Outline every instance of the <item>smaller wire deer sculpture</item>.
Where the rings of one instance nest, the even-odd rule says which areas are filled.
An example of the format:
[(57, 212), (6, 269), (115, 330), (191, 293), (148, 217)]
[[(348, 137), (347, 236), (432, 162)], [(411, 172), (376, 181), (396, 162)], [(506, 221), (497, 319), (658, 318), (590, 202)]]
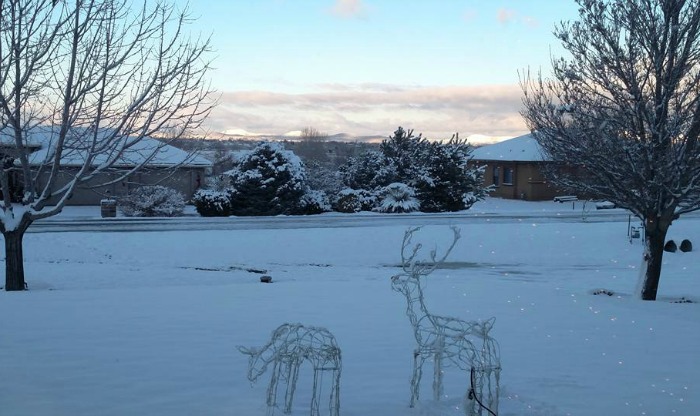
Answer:
[(413, 327), (417, 345), (414, 351), (413, 374), (411, 381), (411, 394), (410, 407), (418, 400), (424, 362), (431, 357), (434, 362), (433, 390), (434, 400), (438, 401), (443, 393), (443, 365), (452, 364), (469, 373), (469, 385), (464, 401), (465, 414), (469, 416), (488, 414), (495, 415), (497, 411), (500, 373), (500, 352), (498, 343), (488, 335), (495, 321), (495, 317), (485, 321), (466, 321), (458, 318), (435, 315), (430, 313), (425, 302), (421, 278), (425, 278), (444, 262), (455, 246), (460, 237), (459, 229), (452, 226), (453, 240), (443, 256), (438, 259), (436, 250), (431, 251), (429, 259), (421, 262), (417, 258), (422, 247), (421, 243), (412, 245), (412, 237), (421, 227), (406, 230), (402, 243), (401, 254), (403, 272), (392, 277), (392, 289), (404, 295), (407, 301), (406, 313)]
[(341, 351), (337, 344), (334, 336), (325, 328), (286, 323), (273, 330), (270, 341), (261, 347), (257, 348), (238, 347), (240, 352), (249, 356), (248, 378), (253, 384), (272, 364), (272, 373), (267, 393), (268, 414), (272, 414), (276, 406), (278, 383), (284, 380), (286, 387), (284, 413), (290, 414), (300, 368), (304, 361), (308, 361), (312, 366), (314, 372), (313, 379), (311, 407), (311, 416), (320, 416), (319, 406), (323, 373), (331, 372), (331, 381), (329, 405), (329, 416), (338, 416), (340, 407), (340, 379), (342, 366)]

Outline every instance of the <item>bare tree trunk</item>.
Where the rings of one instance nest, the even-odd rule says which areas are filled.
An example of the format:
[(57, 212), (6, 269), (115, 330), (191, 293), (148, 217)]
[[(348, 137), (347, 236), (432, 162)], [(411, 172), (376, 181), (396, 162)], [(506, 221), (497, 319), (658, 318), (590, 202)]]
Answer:
[(5, 264), (6, 276), (5, 291), (14, 291), (25, 290), (26, 286), (24, 275), (22, 243), (24, 231), (14, 231), (3, 233), (5, 242)]
[(665, 241), (670, 222), (666, 222), (661, 218), (654, 218), (645, 220), (645, 246), (643, 263), (644, 267), (641, 285), (641, 296), (642, 300), (656, 300), (657, 293), (663, 258)]
[(27, 286), (25, 280), (23, 262), (23, 237), (31, 222), (25, 216), (16, 230), (2, 232), (5, 242), (5, 271), (6, 277), (5, 282), (5, 291), (17, 291), (26, 290)]

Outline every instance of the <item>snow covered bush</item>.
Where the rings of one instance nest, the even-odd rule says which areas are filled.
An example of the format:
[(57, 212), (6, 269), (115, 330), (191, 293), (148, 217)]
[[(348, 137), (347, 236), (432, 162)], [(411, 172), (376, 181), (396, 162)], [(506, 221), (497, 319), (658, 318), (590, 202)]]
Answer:
[(230, 179), (227, 175), (219, 174), (217, 175), (210, 176), (205, 179), (205, 183), (204, 188), (208, 190), (211, 190), (220, 192), (224, 192), (230, 190)]
[(334, 195), (344, 187), (338, 169), (330, 164), (323, 164), (314, 160), (312, 160), (305, 163), (305, 167), (307, 180), (307, 184), (311, 189), (325, 192), (328, 195)]
[(317, 214), (330, 211), (332, 210), (328, 197), (324, 191), (307, 189), (300, 201), (298, 214), (306, 215)]
[(219, 191), (200, 189), (195, 192), (192, 198), (193, 203), (198, 213), (204, 217), (227, 216), (231, 216), (231, 190), (227, 191)]
[(201, 216), (222, 216), (237, 215), (244, 216), (317, 214), (331, 209), (327, 194), (321, 190), (312, 190), (308, 184), (305, 168), (300, 158), (290, 151), (286, 150), (280, 142), (262, 142), (249, 151), (239, 153), (234, 161), (234, 168), (226, 172), (215, 180), (208, 183), (212, 190), (201, 190), (195, 193), (193, 201)]
[[(415, 197), (420, 203), (420, 210), (428, 212), (459, 211), (470, 208), (475, 202), (484, 198), (489, 190), (483, 186), (483, 168), (468, 166), (471, 156), (471, 148), (466, 141), (459, 140), (457, 135), (447, 142), (431, 142), (419, 136), (413, 136), (412, 131), (399, 127), (389, 139), (383, 141), (378, 152), (368, 152), (350, 160), (340, 169), (340, 176), (345, 186), (355, 189), (365, 189), (375, 192), (393, 183), (403, 183), (417, 190)], [(345, 206), (346, 210), (355, 208)]]
[(303, 214), (308, 207), (304, 205), (304, 197), (307, 193), (306, 176), (304, 166), (300, 158), (292, 152), (285, 149), (281, 143), (275, 142), (262, 142), (249, 152), (242, 156), (234, 168), (224, 174), (230, 177), (231, 185), (235, 190), (231, 196), (231, 211), (233, 215), (284, 215)]
[(381, 189), (380, 196), (381, 203), (376, 209), (377, 212), (392, 213), (414, 212), (418, 210), (420, 206), (420, 202), (415, 197), (415, 190), (411, 187), (402, 183), (393, 183)]
[(153, 186), (142, 186), (131, 192), (125, 197), (118, 200), (120, 210), (125, 216), (134, 217), (169, 217), (182, 215), (185, 205), (184, 198), (182, 194), (172, 188), (157, 185)]
[(337, 195), (333, 205), (335, 211), (347, 213), (354, 213), (362, 211), (371, 211), (376, 207), (377, 201), (377, 197), (374, 192), (363, 189), (355, 189), (347, 188), (340, 191)]

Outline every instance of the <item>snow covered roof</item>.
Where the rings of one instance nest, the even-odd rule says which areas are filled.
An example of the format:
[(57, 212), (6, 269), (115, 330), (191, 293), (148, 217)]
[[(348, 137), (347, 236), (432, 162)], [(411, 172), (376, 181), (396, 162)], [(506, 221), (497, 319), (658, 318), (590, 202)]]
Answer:
[(538, 162), (551, 160), (544, 153), (541, 147), (531, 133), (493, 144), (480, 147), (475, 149), (472, 153), (473, 159), (487, 161), (499, 161)]
[[(14, 136), (7, 134), (3, 131), (0, 131), (0, 148), (12, 148), (16, 147)], [(41, 147), (41, 143), (37, 142), (36, 140), (30, 139), (24, 139), (24, 147), (26, 148), (33, 149)]]
[[(149, 137), (145, 137), (125, 150), (113, 167), (133, 167), (141, 164), (152, 155), (154, 156), (146, 163), (150, 167), (170, 167), (174, 166), (191, 167), (212, 167), (212, 162), (197, 154), (192, 154), (170, 145)], [(55, 136), (48, 128), (35, 128), (27, 134), (27, 141), (33, 147), (40, 148), (29, 155), (30, 163), (38, 165), (52, 158), (54, 147), (52, 140)], [(65, 147), (62, 156), (62, 166), (82, 166), (85, 159), (86, 151), (82, 149), (83, 145), (73, 141), (73, 148)], [(104, 152), (96, 157), (93, 164), (98, 165), (105, 162), (110, 156), (109, 152)], [(7, 134), (0, 132), (0, 143), (7, 142)], [(124, 138), (119, 140), (128, 140), (131, 138)]]

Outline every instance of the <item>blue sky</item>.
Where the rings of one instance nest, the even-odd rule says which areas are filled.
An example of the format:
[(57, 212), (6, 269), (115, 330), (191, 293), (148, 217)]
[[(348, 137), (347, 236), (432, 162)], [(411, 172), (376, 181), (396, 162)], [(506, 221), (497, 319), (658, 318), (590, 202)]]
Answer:
[(208, 123), (211, 131), (280, 134), (310, 126), (329, 134), (388, 135), (399, 125), (422, 132), (429, 138), (445, 138), (458, 131), (460, 135), (513, 136), (527, 131), (519, 115), (521, 93), (518, 84), (518, 71), (528, 67), (548, 71), (550, 56), (562, 54), (551, 32), (556, 22), (575, 19), (578, 5), (572, 0), (216, 0), (191, 2), (190, 9), (197, 19), (189, 29), (211, 35), (214, 52), (212, 85), (222, 96)]

